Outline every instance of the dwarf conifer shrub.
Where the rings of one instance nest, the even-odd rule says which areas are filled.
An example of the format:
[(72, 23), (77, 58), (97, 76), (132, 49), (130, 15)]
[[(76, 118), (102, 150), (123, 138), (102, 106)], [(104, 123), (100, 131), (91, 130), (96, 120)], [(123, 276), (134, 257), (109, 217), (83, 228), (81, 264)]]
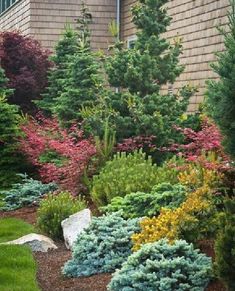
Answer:
[(162, 207), (173, 209), (178, 207), (185, 199), (186, 195), (186, 188), (180, 184), (172, 185), (168, 183), (163, 183), (157, 185), (153, 187), (152, 192), (148, 193), (139, 192), (128, 194), (124, 197), (116, 197), (112, 199), (110, 204), (100, 209), (108, 213), (117, 211), (122, 210), (122, 214), (124, 218), (129, 218), (158, 215)]
[(62, 192), (57, 195), (50, 194), (43, 200), (41, 202), (37, 214), (38, 217), (37, 222), (38, 227), (44, 232), (48, 234), (52, 237), (56, 239), (62, 239), (63, 235), (61, 224), (62, 221), (67, 218), (71, 215), (77, 212), (86, 208), (86, 203), (84, 199), (80, 196), (74, 197), (68, 192)]
[(164, 291), (181, 291), (185, 290), (196, 291), (201, 291), (205, 289), (210, 279), (212, 266), (211, 259), (197, 250), (194, 250), (192, 245), (183, 240), (176, 241), (173, 245), (168, 243), (167, 240), (161, 240), (158, 242), (145, 245), (137, 252), (131, 255), (123, 265), (122, 268), (114, 273), (112, 280), (108, 287), (109, 291), (132, 290), (140, 291), (144, 290), (153, 291), (159, 290)]
[(111, 201), (111, 199), (117, 196), (124, 196), (127, 194), (138, 191), (149, 192), (153, 186), (158, 183), (157, 166), (152, 164), (152, 160), (150, 156), (146, 160), (146, 154), (141, 151), (135, 151), (133, 154), (117, 153), (114, 157), (112, 161), (108, 161), (104, 167), (101, 171), (99, 175), (93, 177), (91, 195), (96, 204), (100, 206), (105, 205)]
[(22, 182), (20, 183), (13, 184), (12, 189), (11, 189), (7, 191), (3, 191), (0, 193), (5, 196), (4, 200), (5, 204), (2, 208), (4, 210), (14, 210), (25, 206), (29, 206), (33, 204), (38, 204), (40, 199), (46, 194), (57, 189), (57, 185), (54, 183), (44, 184), (40, 181), (32, 179), (33, 178), (28, 178), (27, 175), (20, 174), (18, 175), (22, 178)]
[(139, 231), (138, 219), (124, 220), (121, 216), (116, 213), (96, 218), (94, 217), (90, 226), (81, 233), (74, 245), (73, 252), (73, 258), (64, 265), (63, 272), (66, 276), (71, 277), (89, 276), (93, 274), (108, 272), (113, 272), (116, 268), (120, 268), (122, 264), (131, 253), (132, 244), (131, 241), (131, 236), (134, 232)]

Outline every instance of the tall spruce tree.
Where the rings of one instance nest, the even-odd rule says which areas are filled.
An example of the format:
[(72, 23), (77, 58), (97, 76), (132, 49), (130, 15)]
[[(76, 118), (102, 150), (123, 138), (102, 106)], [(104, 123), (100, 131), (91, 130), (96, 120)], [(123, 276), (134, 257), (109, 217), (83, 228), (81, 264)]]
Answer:
[(167, 9), (163, 7), (169, 0), (139, 0), (136, 5), (132, 8), (133, 21), (137, 29), (137, 38), (134, 48), (128, 49), (118, 41), (114, 47), (114, 53), (107, 58), (106, 67), (109, 82), (112, 86), (121, 88), (121, 93), (113, 95), (110, 101), (114, 110), (120, 113), (116, 121), (117, 129), (117, 138), (122, 138), (141, 134), (152, 135), (156, 135), (158, 146), (165, 145), (174, 138), (174, 131), (171, 125), (183, 123), (181, 117), (186, 110), (190, 97), (194, 91), (190, 86), (186, 86), (181, 90), (175, 94), (171, 93), (165, 94), (161, 93), (162, 86), (173, 83), (183, 70), (183, 68), (179, 63), (179, 57), (182, 51), (182, 47), (180, 39), (175, 39), (172, 45), (162, 34), (166, 32), (171, 19), (167, 14)]
[(81, 120), (81, 115), (80, 111), (83, 107), (92, 103), (96, 100), (103, 83), (99, 70), (99, 65), (94, 54), (91, 49), (90, 44), (90, 34), (89, 25), (92, 21), (92, 17), (85, 5), (83, 3), (81, 13), (81, 17), (78, 18), (78, 26), (77, 30), (78, 40), (78, 50), (70, 60), (69, 73), (67, 81), (64, 84), (64, 90), (55, 98), (55, 102), (52, 110), (58, 118), (61, 123), (65, 125), (75, 121)]
[(221, 78), (217, 81), (212, 80), (208, 81), (207, 86), (206, 98), (207, 110), (209, 114), (214, 120), (221, 130), (224, 135), (224, 144), (227, 151), (235, 159), (235, 0), (230, 0), (231, 8), (230, 12), (228, 12), (228, 31), (221, 29), (220, 30), (224, 37), (224, 41), (225, 49), (224, 51), (216, 54), (218, 59), (217, 63), (212, 64), (213, 71)]
[(51, 57), (51, 61), (55, 64), (50, 70), (48, 74), (48, 86), (44, 94), (42, 94), (42, 99), (35, 102), (39, 108), (43, 110), (46, 114), (52, 114), (52, 109), (55, 103), (55, 99), (63, 93), (68, 81), (71, 60), (72, 58), (78, 50), (78, 36), (75, 30), (73, 30), (69, 25), (65, 25), (65, 30), (63, 34), (61, 39), (57, 44), (55, 48), (55, 54)]

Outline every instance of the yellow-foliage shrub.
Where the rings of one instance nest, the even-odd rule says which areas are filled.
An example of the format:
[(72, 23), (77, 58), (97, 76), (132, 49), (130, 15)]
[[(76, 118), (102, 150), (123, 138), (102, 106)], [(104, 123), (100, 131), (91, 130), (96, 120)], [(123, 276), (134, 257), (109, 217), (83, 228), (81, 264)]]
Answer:
[(141, 246), (143, 244), (157, 241), (163, 238), (167, 238), (172, 243), (175, 239), (179, 239), (181, 234), (181, 230), (188, 224), (197, 222), (197, 213), (207, 212), (211, 208), (211, 204), (208, 198), (210, 195), (210, 188), (206, 185), (199, 188), (195, 191), (189, 194), (185, 202), (178, 208), (173, 210), (167, 209), (162, 208), (160, 215), (157, 217), (143, 219), (140, 223), (141, 228), (141, 232), (133, 235), (132, 238), (134, 246), (133, 249), (134, 251), (138, 250)]

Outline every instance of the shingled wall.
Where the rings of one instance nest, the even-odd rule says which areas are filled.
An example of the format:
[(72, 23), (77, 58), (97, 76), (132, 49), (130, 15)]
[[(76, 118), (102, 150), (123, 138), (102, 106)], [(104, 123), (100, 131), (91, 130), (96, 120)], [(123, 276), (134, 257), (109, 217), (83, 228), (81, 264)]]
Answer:
[[(183, 43), (183, 53), (180, 59), (181, 64), (185, 65), (185, 70), (177, 80), (174, 85), (174, 89), (175, 91), (183, 86), (187, 82), (198, 87), (198, 93), (193, 96), (190, 101), (189, 111), (193, 111), (197, 110), (199, 104), (203, 99), (205, 88), (205, 80), (216, 78), (216, 76), (211, 70), (210, 65), (215, 59), (214, 52), (223, 50), (223, 39), (215, 26), (224, 26), (227, 20), (226, 17), (227, 10), (229, 9), (229, 0), (172, 0), (167, 4), (168, 8), (168, 14), (172, 17), (172, 21), (167, 33), (166, 32), (166, 37), (172, 40), (176, 36), (182, 37)], [(122, 35), (125, 40), (136, 33), (135, 27), (131, 21), (131, 15), (130, 8), (132, 4), (136, 2), (135, 0), (123, 0), (122, 9), (123, 24), (122, 29)]]

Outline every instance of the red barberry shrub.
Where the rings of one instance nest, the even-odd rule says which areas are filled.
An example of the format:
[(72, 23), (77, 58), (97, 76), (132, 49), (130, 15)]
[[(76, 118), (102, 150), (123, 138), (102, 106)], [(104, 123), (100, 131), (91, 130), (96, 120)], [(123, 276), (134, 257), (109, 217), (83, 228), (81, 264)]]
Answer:
[(144, 149), (148, 150), (153, 151), (156, 149), (156, 145), (154, 143), (156, 136), (152, 135), (151, 136), (147, 136), (139, 135), (141, 136), (136, 136), (125, 139), (124, 139), (119, 143), (117, 144), (116, 149), (119, 152), (132, 152), (138, 149), (144, 148)]
[(84, 172), (87, 168), (91, 159), (96, 153), (96, 149), (92, 138), (84, 138), (83, 131), (76, 125), (71, 126), (69, 129), (62, 129), (56, 119), (48, 119), (38, 114), (37, 119), (31, 119), (22, 126), (24, 137), (20, 141), (21, 149), (27, 156), (32, 164), (37, 167), (38, 171), (43, 182), (47, 183), (53, 181), (60, 185), (62, 189), (68, 190), (75, 194), (77, 194), (82, 188), (81, 182)]
[(32, 111), (33, 106), (32, 100), (39, 99), (42, 92), (47, 84), (47, 71), (53, 65), (48, 59), (49, 51), (43, 49), (38, 41), (30, 37), (21, 35), (19, 32), (14, 31), (14, 32), (5, 31), (0, 33), (0, 53), (1, 65), (4, 70), (6, 75), (9, 80), (8, 83), (8, 87), (14, 89), (14, 93), (8, 98), (8, 101), (13, 104), (19, 105), (23, 111), (27, 112)]

